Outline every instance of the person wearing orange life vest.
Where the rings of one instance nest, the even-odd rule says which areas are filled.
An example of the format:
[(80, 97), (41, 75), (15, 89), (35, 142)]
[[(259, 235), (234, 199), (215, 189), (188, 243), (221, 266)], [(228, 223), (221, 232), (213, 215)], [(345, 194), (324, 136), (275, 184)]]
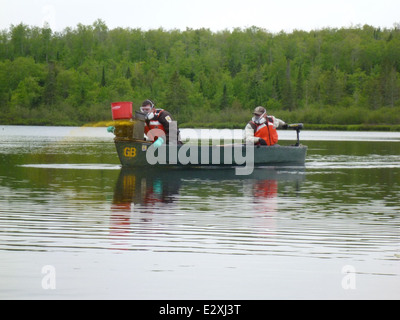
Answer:
[(259, 106), (255, 108), (253, 113), (253, 117), (245, 127), (244, 137), (246, 144), (264, 145), (271, 146), (275, 145), (278, 141), (278, 137), (277, 128), (287, 128), (287, 124), (283, 121), (273, 116), (268, 116), (265, 107)]
[(181, 144), (178, 127), (176, 123), (169, 112), (163, 109), (157, 109), (154, 104), (151, 100), (145, 100), (142, 104), (140, 111), (145, 114), (145, 133), (149, 141), (154, 141), (156, 147), (161, 146), (164, 142), (168, 144)]

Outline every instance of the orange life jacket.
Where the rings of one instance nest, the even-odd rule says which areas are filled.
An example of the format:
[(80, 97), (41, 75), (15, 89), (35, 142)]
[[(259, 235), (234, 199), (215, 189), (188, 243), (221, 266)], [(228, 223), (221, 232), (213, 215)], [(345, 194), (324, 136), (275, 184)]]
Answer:
[(254, 132), (255, 130), (254, 136), (262, 139), (266, 142), (268, 146), (272, 146), (278, 142), (278, 135), (277, 131), (273, 126), (273, 121), (268, 118), (266, 123), (262, 124), (257, 124), (252, 121), (253, 126), (251, 127), (255, 127)]

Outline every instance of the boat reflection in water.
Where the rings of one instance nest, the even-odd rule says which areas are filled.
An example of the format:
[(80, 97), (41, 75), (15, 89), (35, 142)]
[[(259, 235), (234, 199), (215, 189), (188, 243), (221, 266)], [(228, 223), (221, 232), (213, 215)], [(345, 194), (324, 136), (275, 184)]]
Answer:
[(242, 205), (250, 209), (245, 214), (251, 214), (253, 218), (263, 218), (263, 223), (273, 224), (278, 208), (277, 196), (280, 186), (283, 193), (287, 185), (295, 192), (299, 191), (300, 183), (305, 179), (305, 167), (266, 167), (255, 169), (252, 175), (246, 176), (235, 175), (235, 170), (231, 168), (197, 169), (158, 169), (152, 170), (144, 169), (122, 168), (115, 189), (111, 212), (111, 234), (120, 236), (131, 232), (130, 223), (152, 222), (156, 213), (161, 214), (165, 213), (178, 214), (192, 213), (197, 210), (204, 216), (204, 211), (212, 212), (219, 214), (230, 211), (234, 216), (243, 214)]

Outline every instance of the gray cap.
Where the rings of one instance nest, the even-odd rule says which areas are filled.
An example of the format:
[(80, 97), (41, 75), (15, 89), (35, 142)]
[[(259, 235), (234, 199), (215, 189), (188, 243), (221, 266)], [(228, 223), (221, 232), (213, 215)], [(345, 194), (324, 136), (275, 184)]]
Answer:
[(266, 113), (266, 109), (264, 107), (260, 106), (259, 106), (255, 108), (253, 112), (253, 114), (260, 116), (261, 115), (265, 113)]

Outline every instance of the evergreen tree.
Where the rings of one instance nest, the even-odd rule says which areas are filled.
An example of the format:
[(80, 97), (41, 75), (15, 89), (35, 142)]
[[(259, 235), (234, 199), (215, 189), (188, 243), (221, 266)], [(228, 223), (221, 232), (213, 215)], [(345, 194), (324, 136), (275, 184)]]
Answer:
[(105, 69), (103, 65), (102, 72), (101, 85), (100, 83), (101, 87), (105, 87), (106, 85), (105, 73)]
[(300, 65), (299, 68), (296, 82), (295, 95), (295, 99), (296, 99), (295, 104), (298, 108), (299, 107), (303, 99), (304, 95), (304, 83), (302, 71), (302, 65)]
[(128, 66), (125, 76), (126, 79), (131, 79), (132, 75), (130, 69), (130, 67)]
[(54, 105), (56, 100), (56, 69), (55, 64), (54, 62), (50, 62), (48, 63), (47, 76), (45, 81), (44, 92), (44, 101), (46, 105)]
[(166, 100), (165, 104), (167, 109), (179, 117), (180, 113), (188, 106), (187, 92), (183, 85), (179, 75), (178, 71), (174, 71), (169, 81), (168, 87), (168, 91), (166, 96)]
[(221, 109), (225, 109), (229, 107), (229, 101), (227, 91), (227, 87), (225, 83), (223, 87), (223, 92), (221, 100)]
[(283, 93), (282, 102), (284, 109), (288, 110), (290, 111), (294, 109), (294, 99), (292, 86), (291, 81), (291, 74), (290, 59), (288, 58), (287, 60), (286, 75), (283, 89)]

